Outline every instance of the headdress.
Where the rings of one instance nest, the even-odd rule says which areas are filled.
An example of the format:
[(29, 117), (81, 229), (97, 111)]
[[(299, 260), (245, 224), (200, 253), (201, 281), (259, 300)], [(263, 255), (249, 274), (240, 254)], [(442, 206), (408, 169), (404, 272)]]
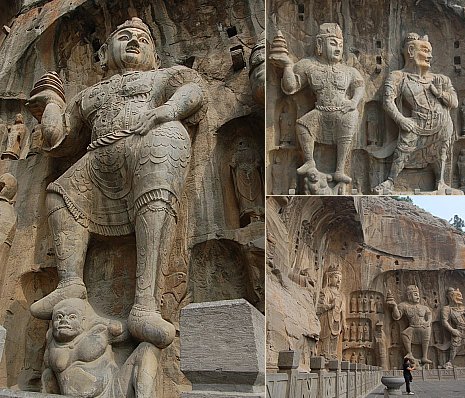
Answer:
[(343, 39), (343, 36), (342, 31), (340, 27), (337, 23), (322, 23), (319, 28), (319, 32), (316, 37), (319, 38), (323, 38), (334, 37), (339, 39)]

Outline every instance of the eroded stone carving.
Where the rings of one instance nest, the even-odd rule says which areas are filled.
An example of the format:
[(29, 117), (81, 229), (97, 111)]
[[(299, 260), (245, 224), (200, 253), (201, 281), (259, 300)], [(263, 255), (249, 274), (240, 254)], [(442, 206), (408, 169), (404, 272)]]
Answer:
[(459, 154), (458, 160), (457, 163), (459, 174), (459, 178), (460, 188), (463, 192), (465, 189), (465, 149), (462, 149)]
[(259, 37), (258, 41), (252, 50), (249, 60), (250, 69), (249, 74), (249, 78), (253, 97), (257, 103), (264, 106), (265, 102), (265, 61), (266, 57), (265, 50), (265, 32), (263, 32)]
[(391, 167), (387, 180), (383, 182), (374, 188), (375, 193), (384, 194), (390, 194), (394, 192), (394, 184), (395, 180), (404, 168), (425, 168), (428, 164), (432, 165), (435, 173), (437, 190), (443, 193), (449, 187), (445, 184), (444, 175), (449, 149), (452, 142), (453, 125), (449, 110), (458, 107), (458, 99), (449, 77), (441, 74), (430, 73), (430, 64), (432, 57), (432, 48), (427, 36), (422, 37), (415, 33), (411, 33), (406, 36), (403, 48), (405, 63), (404, 69), (391, 72), (385, 83), (384, 100), (384, 108), (389, 116), (393, 119), (400, 129)]
[(33, 129), (31, 133), (30, 140), (29, 150), (27, 156), (28, 157), (35, 155), (36, 155), (41, 152), (41, 149), (43, 145), (43, 140), (42, 129), (40, 123), (33, 128)]
[(23, 143), (27, 135), (27, 129), (24, 123), (22, 114), (18, 113), (15, 118), (14, 124), (10, 126), (8, 131), (6, 147), (4, 151), (1, 156), (1, 159), (10, 159), (15, 160), (19, 159)]
[(47, 331), (47, 345), (44, 358), (45, 370), (42, 375), (42, 393), (54, 393), (79, 397), (117, 398), (132, 396), (131, 391), (138, 397), (153, 397), (153, 386), (161, 350), (149, 343), (141, 343), (120, 368), (116, 363), (111, 345), (123, 341), (129, 338), (129, 333), (125, 324), (119, 321), (107, 319), (98, 316), (86, 300), (71, 297), (56, 304), (53, 310), (51, 329)]
[(94, 233), (106, 236), (118, 236), (136, 233), (137, 260), (135, 301), (128, 318), (128, 328), (133, 336), (161, 348), (168, 346), (174, 338), (175, 327), (161, 317), (156, 297), (159, 267), (170, 247), (190, 158), (190, 139), (184, 124), (196, 124), (203, 117), (205, 100), (197, 73), (190, 69), (178, 66), (160, 70), (154, 42), (148, 27), (138, 18), (133, 18), (118, 26), (99, 50), (101, 65), (108, 75), (106, 79), (82, 91), (66, 105), (64, 99), (62, 83), (57, 74), (49, 73), (35, 84), (28, 107), (41, 124), (44, 138), (44, 150), (52, 156), (67, 156), (75, 153), (90, 138), (85, 155), (47, 188), (47, 205), (49, 213), (49, 223), (54, 239), (59, 280), (58, 289), (31, 306), (32, 315), (42, 319), (50, 319), (53, 307), (64, 298), (86, 298), (86, 288), (83, 282), (83, 270), (90, 234)]
[(404, 357), (415, 359), (412, 352), (412, 344), (421, 344), (422, 350), (422, 355), (421, 362), (426, 365), (433, 362), (427, 358), (431, 332), (431, 326), (432, 314), (430, 308), (424, 305), (420, 304), (420, 296), (418, 287), (414, 285), (410, 285), (406, 287), (407, 301), (397, 304), (391, 292), (387, 292), (386, 303), (392, 310), (392, 316), (395, 321), (400, 320), (404, 314), (408, 321), (408, 327), (401, 332), (401, 337), (406, 353)]
[(452, 363), (460, 347), (465, 344), (465, 306), (463, 302), (462, 294), (459, 289), (455, 289), (450, 286), (447, 290), (448, 305), (443, 307), (441, 313), (441, 320), (444, 327), (451, 335), (451, 344), (447, 363), (444, 365), (446, 368), (453, 367)]
[[(328, 359), (338, 359), (338, 345), (340, 334), (345, 328), (345, 298), (340, 290), (342, 278), (342, 272), (337, 268), (333, 267), (328, 270), (326, 274), (326, 286), (321, 290), (317, 308), (317, 315), (319, 316), (321, 327), (320, 340), (318, 344), (319, 355), (323, 356)], [(352, 322), (351, 329), (352, 336), (352, 326), (354, 326)]]
[(240, 212), (240, 223), (241, 227), (245, 226), (253, 222), (262, 221), (264, 216), (264, 185), (261, 159), (260, 154), (249, 139), (243, 137), (236, 143), (236, 151), (233, 156), (231, 164), (232, 175), (238, 204)]
[[(280, 32), (273, 42), (270, 51), (270, 61), (275, 65), (283, 70), (281, 85), (283, 92), (288, 95), (296, 93), (308, 85), (316, 95), (316, 107), (296, 121), (296, 133), (303, 152), (305, 163), (297, 169), (298, 174), (308, 176), (312, 173), (318, 175), (317, 166), (314, 159), (314, 152), (315, 142), (326, 144), (335, 144), (337, 148), (336, 171), (330, 175), (335, 184), (340, 183), (346, 184), (351, 182), (351, 178), (345, 173), (345, 164), (350, 150), (352, 139), (358, 127), (359, 117), (357, 107), (364, 94), (364, 82), (359, 72), (354, 68), (343, 63), (343, 36), (339, 25), (332, 23), (324, 23), (320, 27), (316, 40), (316, 57), (302, 59), (294, 64), (288, 54), (286, 41)], [(304, 193), (309, 194), (314, 193), (307, 186)]]
[[(15, 231), (16, 223), (16, 213), (13, 204), (13, 200), (17, 191), (17, 182), (15, 177), (8, 173), (6, 173), (0, 176), (0, 245), (6, 243), (9, 247), (11, 245)], [(5, 262), (6, 262), (6, 259), (1, 259)]]

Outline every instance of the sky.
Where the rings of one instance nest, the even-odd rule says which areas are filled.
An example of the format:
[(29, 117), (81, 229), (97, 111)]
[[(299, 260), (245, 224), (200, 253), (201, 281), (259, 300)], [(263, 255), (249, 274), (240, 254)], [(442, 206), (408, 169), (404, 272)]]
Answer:
[(427, 211), (436, 216), (444, 219), (448, 222), (455, 215), (459, 216), (465, 220), (465, 198), (462, 196), (418, 196), (412, 195), (410, 197), (415, 205)]

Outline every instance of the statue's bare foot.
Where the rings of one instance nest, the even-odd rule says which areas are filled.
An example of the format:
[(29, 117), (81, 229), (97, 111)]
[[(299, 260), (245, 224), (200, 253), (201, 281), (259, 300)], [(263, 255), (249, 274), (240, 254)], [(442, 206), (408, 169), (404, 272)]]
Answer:
[(451, 362), (449, 361), (445, 363), (444, 366), (445, 369), (449, 369), (453, 368), (453, 366)]
[(58, 284), (57, 289), (31, 305), (30, 311), (33, 316), (37, 318), (46, 320), (51, 319), (54, 306), (64, 299), (73, 298), (87, 299), (87, 293), (85, 285), (81, 278), (77, 277), (73, 277), (62, 280)]
[(349, 184), (352, 182), (352, 179), (348, 176), (343, 173), (344, 172), (337, 171), (331, 176), (333, 177), (333, 181), (338, 182)]
[(161, 349), (170, 345), (174, 339), (175, 335), (175, 327), (169, 322), (162, 318), (160, 312), (151, 307), (135, 303), (130, 312), (128, 319), (128, 327), (131, 335), (140, 340), (151, 343)]
[(444, 191), (442, 190), (446, 191), (444, 190), (448, 189), (452, 188), (443, 182), (438, 182), (437, 190), (440, 191)]
[(316, 164), (314, 160), (307, 160), (303, 165), (298, 168), (297, 169), (297, 173), (300, 175), (308, 174), (311, 172), (317, 171), (316, 170)]
[(373, 190), (374, 193), (380, 195), (385, 195), (383, 194), (391, 195), (393, 192), (394, 185), (392, 180), (388, 179), (375, 187)]
[(421, 360), (422, 363), (425, 364), (432, 364), (432, 361), (425, 357), (424, 356)]
[(408, 352), (404, 357), (404, 359), (407, 358), (413, 361), (415, 360), (414, 356), (413, 356), (412, 352)]

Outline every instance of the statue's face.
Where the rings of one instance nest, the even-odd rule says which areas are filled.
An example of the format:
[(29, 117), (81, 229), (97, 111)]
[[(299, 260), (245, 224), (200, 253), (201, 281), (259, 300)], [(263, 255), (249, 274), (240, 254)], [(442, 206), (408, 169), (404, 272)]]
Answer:
[(329, 63), (337, 63), (342, 61), (343, 53), (343, 40), (335, 37), (329, 37), (323, 39), (322, 44), (322, 56), (327, 59)]
[(328, 280), (329, 286), (339, 288), (341, 283), (342, 277), (340, 273), (331, 273), (329, 277), (329, 282)]
[(84, 317), (81, 309), (77, 308), (68, 304), (64, 304), (55, 309), (53, 313), (53, 335), (56, 341), (61, 342), (69, 342), (82, 333), (84, 329), (83, 328)]
[(419, 303), (420, 301), (420, 295), (418, 289), (409, 289), (407, 293), (408, 301), (410, 301), (412, 303)]
[(432, 55), (432, 48), (430, 43), (426, 41), (418, 40), (415, 43), (413, 50), (413, 59), (416, 65), (423, 68), (429, 68), (431, 63)]
[(155, 55), (155, 49), (151, 37), (143, 30), (136, 28), (124, 28), (114, 34), (109, 42), (108, 55), (108, 68), (119, 70), (125, 69), (148, 70), (156, 68)]
[(453, 291), (450, 295), (451, 299), (454, 304), (461, 304), (463, 303), (463, 299), (462, 294), (458, 289)]

